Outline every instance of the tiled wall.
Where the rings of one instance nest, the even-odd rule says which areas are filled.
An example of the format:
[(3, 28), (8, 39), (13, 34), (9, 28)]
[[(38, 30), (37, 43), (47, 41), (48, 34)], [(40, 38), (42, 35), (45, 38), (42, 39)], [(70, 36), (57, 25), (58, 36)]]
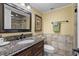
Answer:
[(66, 55), (67, 56), (72, 55), (72, 51), (73, 45), (72, 47), (73, 42), (71, 41), (73, 41), (73, 37), (66, 35), (58, 35), (48, 34), (44, 34), (44, 35), (46, 38), (47, 43), (53, 46), (54, 47), (55, 47), (56, 52), (57, 50), (57, 54), (62, 55)]

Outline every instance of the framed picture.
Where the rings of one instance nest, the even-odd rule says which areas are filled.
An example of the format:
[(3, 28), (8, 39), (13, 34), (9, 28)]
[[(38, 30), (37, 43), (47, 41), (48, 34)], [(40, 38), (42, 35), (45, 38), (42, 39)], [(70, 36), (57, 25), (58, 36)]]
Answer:
[(35, 15), (35, 32), (43, 31), (42, 30), (42, 17), (37, 15)]

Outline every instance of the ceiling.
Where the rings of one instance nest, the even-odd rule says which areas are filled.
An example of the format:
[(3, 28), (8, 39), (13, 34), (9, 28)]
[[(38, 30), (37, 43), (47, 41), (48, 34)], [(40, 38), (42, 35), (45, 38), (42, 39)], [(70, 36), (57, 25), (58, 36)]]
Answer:
[(34, 8), (38, 9), (39, 11), (46, 12), (50, 10), (50, 8), (54, 8), (53, 9), (61, 7), (69, 4), (70, 3), (30, 3), (30, 5)]

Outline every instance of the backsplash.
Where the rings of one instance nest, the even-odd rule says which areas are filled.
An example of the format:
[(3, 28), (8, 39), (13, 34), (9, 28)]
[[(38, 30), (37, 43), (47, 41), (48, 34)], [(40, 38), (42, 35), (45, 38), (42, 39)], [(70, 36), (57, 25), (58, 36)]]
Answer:
[[(15, 36), (9, 36), (3, 38), (7, 41), (18, 40), (20, 35), (13, 35)], [(31, 37), (33, 35), (31, 34), (22, 34), (26, 37)]]
[(73, 44), (72, 40), (73, 42), (73, 37), (68, 35), (58, 35), (48, 34), (44, 34), (44, 35), (46, 38), (47, 43), (53, 46), (54, 47), (55, 47), (57, 54), (62, 55), (68, 55), (66, 56), (72, 55), (72, 51), (73, 45), (71, 44)]

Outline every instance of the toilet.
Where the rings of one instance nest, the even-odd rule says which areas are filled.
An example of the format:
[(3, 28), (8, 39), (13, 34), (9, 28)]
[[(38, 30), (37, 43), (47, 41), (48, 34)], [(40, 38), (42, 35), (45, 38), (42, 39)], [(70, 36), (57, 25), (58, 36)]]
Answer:
[(45, 55), (50, 56), (52, 56), (55, 51), (55, 48), (53, 46), (46, 44), (45, 43), (44, 48)]

